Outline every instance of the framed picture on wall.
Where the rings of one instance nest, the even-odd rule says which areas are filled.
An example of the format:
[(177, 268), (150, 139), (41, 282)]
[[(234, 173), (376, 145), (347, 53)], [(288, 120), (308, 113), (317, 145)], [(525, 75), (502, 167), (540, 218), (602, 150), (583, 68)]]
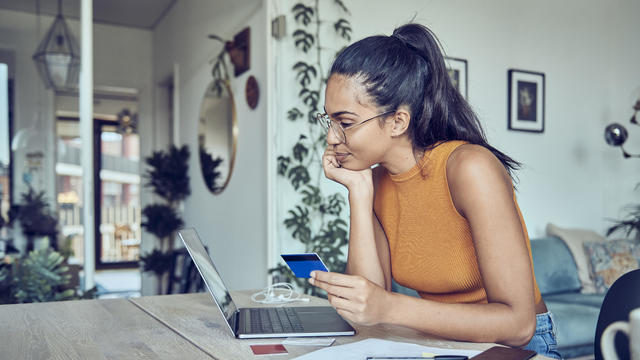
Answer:
[(540, 133), (544, 132), (545, 98), (545, 77), (544, 73), (512, 69), (508, 71), (508, 129), (512, 130), (532, 132)]
[(462, 95), (466, 99), (468, 99), (467, 68), (467, 60), (458, 58), (446, 57), (445, 60), (447, 64), (448, 73), (454, 85)]

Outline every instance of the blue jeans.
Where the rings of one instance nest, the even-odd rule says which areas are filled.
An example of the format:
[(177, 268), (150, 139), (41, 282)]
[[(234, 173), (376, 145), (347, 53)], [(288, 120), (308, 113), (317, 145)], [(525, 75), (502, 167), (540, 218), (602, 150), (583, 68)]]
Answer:
[(556, 331), (551, 311), (546, 313), (538, 314), (536, 316), (536, 328), (535, 333), (528, 345), (524, 348), (527, 350), (531, 350), (535, 351), (539, 354), (554, 359), (563, 359), (557, 350)]

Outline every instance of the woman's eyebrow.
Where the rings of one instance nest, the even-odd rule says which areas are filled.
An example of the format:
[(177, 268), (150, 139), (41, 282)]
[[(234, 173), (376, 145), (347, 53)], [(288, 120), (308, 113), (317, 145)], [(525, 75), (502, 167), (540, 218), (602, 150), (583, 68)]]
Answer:
[[(338, 111), (340, 112), (335, 112), (331, 114), (329, 114), (331, 118), (332, 117), (338, 117), (338, 116), (346, 114), (351, 115), (358, 116), (356, 113), (348, 111)], [(324, 107), (325, 113), (327, 113), (326, 107), (325, 109)]]

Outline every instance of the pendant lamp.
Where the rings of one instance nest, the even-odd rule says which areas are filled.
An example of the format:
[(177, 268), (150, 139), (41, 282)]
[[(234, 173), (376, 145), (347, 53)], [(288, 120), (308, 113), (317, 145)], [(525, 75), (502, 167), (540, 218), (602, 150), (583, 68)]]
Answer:
[(33, 56), (33, 59), (43, 80), (48, 88), (58, 90), (77, 88), (80, 63), (79, 47), (75, 38), (69, 29), (62, 15), (62, 0), (58, 0), (58, 14), (53, 23), (42, 40)]

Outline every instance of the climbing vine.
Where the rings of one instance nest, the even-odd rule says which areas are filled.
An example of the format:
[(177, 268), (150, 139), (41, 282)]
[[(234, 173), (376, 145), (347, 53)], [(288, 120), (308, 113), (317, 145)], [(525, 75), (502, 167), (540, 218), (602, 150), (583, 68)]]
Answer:
[[(327, 81), (325, 64), (322, 59), (330, 49), (322, 45), (327, 31), (334, 32), (345, 45), (351, 40), (351, 24), (345, 17), (351, 15), (342, 0), (334, 0), (331, 4), (341, 16), (335, 21), (322, 19), (320, 15), (319, 0), (305, 3), (299, 1), (291, 9), (296, 28), (292, 33), (293, 45), (301, 58), (292, 66), (293, 74), (292, 80), (299, 89), (298, 96), (299, 100), (298, 105), (286, 110), (286, 118), (291, 122), (305, 124), (288, 154), (277, 156), (277, 175), (287, 179), (298, 199), (287, 212), (287, 216), (283, 222), (291, 237), (303, 244), (306, 252), (316, 252), (331, 271), (343, 272), (346, 266), (344, 249), (348, 241), (348, 225), (342, 215), (347, 203), (345, 197), (340, 193), (326, 193), (321, 188), (321, 182), (325, 180), (321, 166), (321, 158), (326, 146), (326, 132), (316, 121), (316, 113), (322, 112), (319, 102), (322, 89)], [(306, 294), (321, 295), (315, 287), (309, 285), (307, 281), (295, 277), (285, 265), (281, 264), (268, 271), (279, 281), (295, 282)]]

